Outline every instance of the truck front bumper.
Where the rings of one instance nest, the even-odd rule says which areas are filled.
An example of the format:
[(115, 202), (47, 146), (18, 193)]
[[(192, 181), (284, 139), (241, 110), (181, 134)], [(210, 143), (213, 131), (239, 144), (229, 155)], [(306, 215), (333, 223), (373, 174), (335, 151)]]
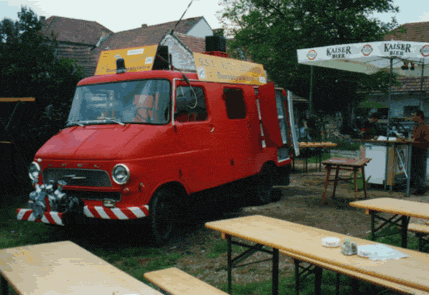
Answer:
[[(86, 217), (113, 220), (128, 220), (140, 218), (143, 218), (149, 215), (149, 207), (146, 205), (142, 206), (138, 206), (121, 208), (109, 208), (101, 206), (84, 206), (83, 212)], [(65, 225), (64, 218), (67, 213), (51, 211), (47, 211), (43, 212), (43, 216), (40, 218), (36, 218), (34, 214), (32, 209), (20, 208), (17, 211), (17, 220), (28, 221), (40, 222), (50, 224), (61, 225)]]

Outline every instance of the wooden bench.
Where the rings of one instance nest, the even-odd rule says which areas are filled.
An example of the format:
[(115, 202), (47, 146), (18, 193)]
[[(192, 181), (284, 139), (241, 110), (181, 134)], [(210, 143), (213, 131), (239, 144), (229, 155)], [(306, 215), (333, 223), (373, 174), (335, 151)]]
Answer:
[(427, 222), (424, 224), (410, 223), (408, 226), (408, 230), (414, 232), (417, 237), (419, 240), (419, 251), (423, 253), (423, 249), (426, 244), (429, 244), (429, 238), (426, 238), (427, 235), (429, 235), (429, 222)]
[(170, 268), (144, 273), (145, 278), (163, 290), (173, 295), (202, 295), (200, 294), (209, 295), (225, 295), (228, 294), (184, 272), (177, 268), (174, 267)]
[(108, 295), (115, 294), (119, 295), (130, 294), (162, 295), (162, 293), (154, 289), (72, 242), (68, 241), (60, 241), (51, 243), (22, 246), (0, 249), (0, 277), (1, 285), (0, 294), (8, 295), (10, 285), (19, 294), (45, 295), (50, 294), (71, 294), (88, 295), (99, 294)]
[(337, 287), (336, 294), (339, 294), (339, 274), (343, 274), (357, 280), (364, 281), (369, 283), (375, 285), (387, 288), (395, 291), (402, 292), (408, 294), (419, 294), (417, 295), (429, 294), (428, 292), (423, 291), (409, 287), (398, 284), (385, 280), (368, 275), (360, 273), (344, 268), (330, 264), (314, 260), (310, 258), (299, 255), (295, 253), (287, 252), (289, 251), (280, 250), (280, 253), (302, 262), (306, 262), (317, 266), (321, 268), (330, 270), (337, 273)]

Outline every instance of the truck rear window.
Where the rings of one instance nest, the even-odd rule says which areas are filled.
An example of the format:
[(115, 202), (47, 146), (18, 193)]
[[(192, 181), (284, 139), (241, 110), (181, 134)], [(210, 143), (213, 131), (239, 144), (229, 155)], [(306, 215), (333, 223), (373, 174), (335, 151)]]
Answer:
[(246, 117), (246, 110), (243, 93), (241, 89), (229, 88), (225, 88), (224, 91), (224, 99), (226, 107), (227, 115), (229, 119), (241, 119)]

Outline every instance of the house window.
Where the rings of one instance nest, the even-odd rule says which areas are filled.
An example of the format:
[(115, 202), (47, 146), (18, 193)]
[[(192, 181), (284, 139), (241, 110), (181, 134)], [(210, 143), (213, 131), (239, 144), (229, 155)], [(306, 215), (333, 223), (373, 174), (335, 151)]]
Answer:
[(242, 89), (229, 88), (225, 88), (224, 91), (224, 99), (226, 107), (227, 115), (229, 119), (241, 119), (246, 117), (246, 109)]
[(403, 116), (406, 117), (412, 117), (415, 112), (421, 109), (420, 108), (419, 106), (404, 106), (403, 109)]

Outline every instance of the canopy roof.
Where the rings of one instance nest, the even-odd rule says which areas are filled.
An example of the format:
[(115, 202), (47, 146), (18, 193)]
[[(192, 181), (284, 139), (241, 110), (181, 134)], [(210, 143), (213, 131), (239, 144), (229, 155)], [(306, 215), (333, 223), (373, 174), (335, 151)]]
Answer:
[(302, 49), (297, 50), (299, 64), (303, 64), (331, 68), (348, 71), (362, 73), (370, 75), (380, 71), (389, 71), (391, 66), (394, 72), (402, 76), (412, 76), (419, 77), (423, 74), (425, 76), (429, 76), (429, 66), (424, 69), (424, 65), (429, 64), (429, 43), (419, 42), (393, 41), (380, 41), (378, 42), (354, 43)]

